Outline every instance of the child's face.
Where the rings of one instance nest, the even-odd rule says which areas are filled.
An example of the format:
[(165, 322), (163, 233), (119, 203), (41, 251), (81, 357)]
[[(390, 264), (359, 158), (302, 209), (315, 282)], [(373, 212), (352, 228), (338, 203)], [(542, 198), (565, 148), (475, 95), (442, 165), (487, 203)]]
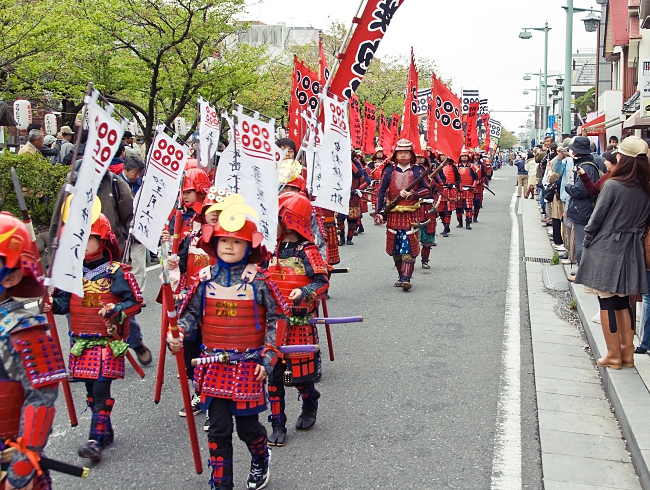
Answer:
[(91, 255), (95, 253), (99, 250), (100, 246), (100, 241), (98, 237), (94, 235), (90, 236), (87, 244), (85, 252), (86, 256)]
[(279, 147), (283, 150), (286, 150), (285, 157), (284, 155), (284, 160), (293, 160), (295, 157), (295, 153), (293, 150), (293, 149), (286, 147)]
[(183, 200), (185, 205), (187, 206), (192, 205), (197, 202), (197, 193), (193, 190), (185, 190), (187, 191), (183, 191)]
[(217, 254), (221, 260), (226, 263), (237, 263), (244, 259), (249, 242), (240, 239), (229, 237), (218, 237)]
[(205, 214), (205, 220), (206, 224), (213, 226), (217, 224), (220, 211), (211, 211), (211, 212)]

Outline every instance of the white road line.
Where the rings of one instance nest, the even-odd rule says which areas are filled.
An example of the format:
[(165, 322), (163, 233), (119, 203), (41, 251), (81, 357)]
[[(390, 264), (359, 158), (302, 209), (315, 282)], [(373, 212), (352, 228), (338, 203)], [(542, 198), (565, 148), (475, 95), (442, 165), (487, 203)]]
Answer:
[[(145, 268), (147, 273), (148, 272), (153, 270), (161, 268), (160, 264), (156, 264)], [(37, 308), (38, 304), (38, 302), (31, 302), (24, 305), (28, 309)]]
[(508, 279), (505, 308), (505, 327), (502, 359), (503, 364), (498, 405), (497, 424), (492, 472), (491, 490), (520, 490), (522, 485), (522, 477), (521, 466), (522, 462), (521, 445), (520, 342), (519, 257), (519, 227), (515, 211), (517, 199), (515, 192), (510, 205), (510, 215), (512, 222)]

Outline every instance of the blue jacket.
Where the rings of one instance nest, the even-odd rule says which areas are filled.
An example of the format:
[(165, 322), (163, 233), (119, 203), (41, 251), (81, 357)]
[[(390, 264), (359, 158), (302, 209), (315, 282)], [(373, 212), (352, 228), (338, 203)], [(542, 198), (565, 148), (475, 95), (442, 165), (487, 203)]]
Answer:
[(528, 172), (525, 167), (525, 160), (521, 159), (516, 159), (513, 164), (517, 167), (518, 171), (518, 175), (528, 175)]

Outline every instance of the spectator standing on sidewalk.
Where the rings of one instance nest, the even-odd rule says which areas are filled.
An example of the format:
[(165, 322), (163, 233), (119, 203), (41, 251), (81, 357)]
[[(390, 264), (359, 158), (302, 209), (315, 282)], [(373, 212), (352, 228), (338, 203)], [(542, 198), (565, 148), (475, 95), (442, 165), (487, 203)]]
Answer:
[(529, 198), (534, 199), (535, 193), (535, 188), (537, 184), (537, 179), (536, 175), (537, 169), (537, 163), (535, 162), (534, 155), (532, 151), (528, 151), (527, 158), (525, 162), (525, 167), (528, 172), (528, 186), (525, 190), (524, 198), (527, 199)]
[(644, 251), (642, 238), (650, 216), (650, 166), (648, 162), (648, 144), (637, 136), (629, 136), (618, 147), (617, 156), (618, 164), (613, 167), (610, 177), (603, 186), (593, 213), (584, 231), (584, 254), (574, 282), (585, 285), (585, 292), (597, 295), (600, 305), (601, 323), (607, 346), (607, 355), (597, 361), (598, 365), (615, 369), (634, 366), (634, 325), (629, 296), (648, 292), (648, 285)]
[(514, 164), (517, 168), (517, 196), (520, 197), (522, 196), (522, 189), (525, 194), (528, 190), (528, 172), (526, 168), (526, 164), (524, 159), (522, 155), (519, 155), (517, 159), (514, 160)]
[[(584, 229), (589, 221), (594, 208), (595, 197), (589, 195), (582, 181), (574, 176), (574, 183), (569, 183), (564, 187), (569, 197), (566, 212), (567, 226), (569, 230), (571, 254), (569, 256), (568, 263), (580, 263), (583, 249)], [(592, 182), (596, 182), (601, 176), (591, 154), (590, 142), (587, 137), (576, 137), (569, 147), (572, 153), (575, 169), (583, 168)]]

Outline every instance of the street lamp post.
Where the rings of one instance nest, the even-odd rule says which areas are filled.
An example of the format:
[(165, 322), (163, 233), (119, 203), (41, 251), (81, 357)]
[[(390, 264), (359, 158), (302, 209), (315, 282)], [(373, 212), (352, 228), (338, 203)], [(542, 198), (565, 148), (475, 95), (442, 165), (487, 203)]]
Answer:
[[(574, 8), (573, 4), (573, 0), (567, 0), (567, 5), (562, 7), (566, 12), (566, 35), (565, 58), (565, 74), (563, 96), (563, 109), (562, 130), (563, 134), (571, 135), (571, 117), (572, 53), (573, 19), (574, 12), (591, 12), (583, 21), (587, 32), (595, 32), (599, 25), (600, 19), (593, 14), (597, 10), (582, 8)], [(598, 52), (596, 58), (596, 63), (598, 67)]]
[[(546, 128), (548, 124), (547, 115), (547, 89), (546, 91), (548, 68), (548, 32), (552, 29), (548, 27), (548, 23), (546, 20), (544, 28), (523, 28), (519, 35), (520, 39), (529, 39), (533, 36), (528, 30), (543, 31), (545, 34), (544, 67), (544, 83), (542, 89), (542, 93), (541, 100), (543, 101), (542, 112), (542, 122), (543, 128)], [(569, 1), (572, 3), (572, 0)]]

